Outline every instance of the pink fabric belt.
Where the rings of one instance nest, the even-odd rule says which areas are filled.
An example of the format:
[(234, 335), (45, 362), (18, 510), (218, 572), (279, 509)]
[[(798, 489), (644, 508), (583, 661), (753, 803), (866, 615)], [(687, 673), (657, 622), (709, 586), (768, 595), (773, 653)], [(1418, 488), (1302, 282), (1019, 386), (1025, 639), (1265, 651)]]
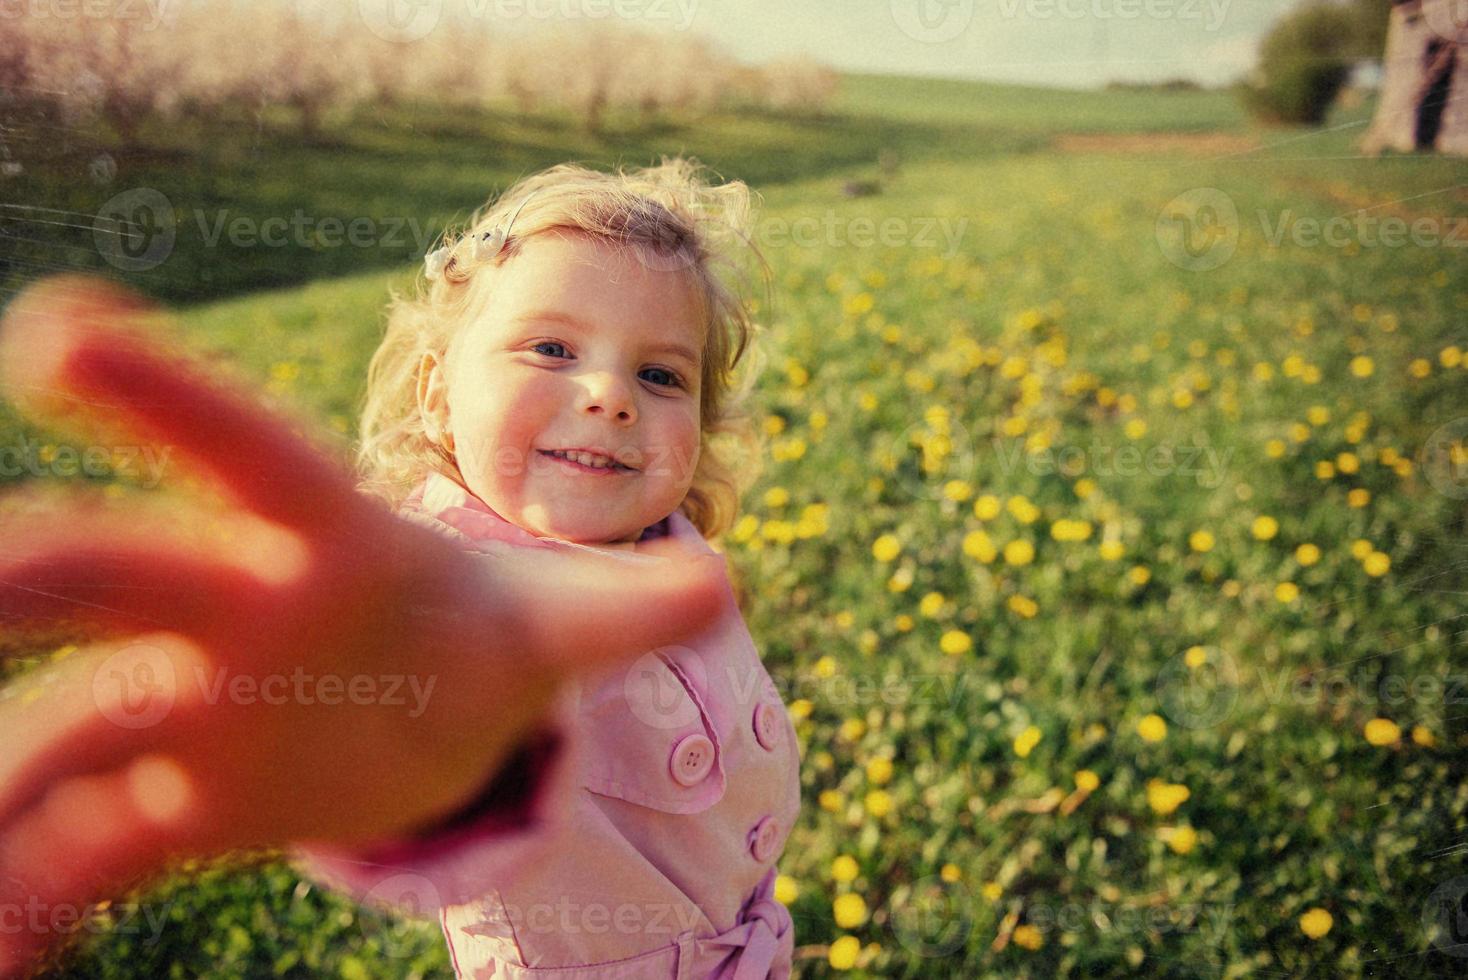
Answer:
[(787, 908), (772, 897), (774, 875), (772, 870), (735, 926), (723, 933), (701, 942), (710, 948), (727, 947), (738, 950), (738, 954), (723, 966), (717, 975), (720, 980), (788, 980), (791, 974), (794, 939), (793, 921)]

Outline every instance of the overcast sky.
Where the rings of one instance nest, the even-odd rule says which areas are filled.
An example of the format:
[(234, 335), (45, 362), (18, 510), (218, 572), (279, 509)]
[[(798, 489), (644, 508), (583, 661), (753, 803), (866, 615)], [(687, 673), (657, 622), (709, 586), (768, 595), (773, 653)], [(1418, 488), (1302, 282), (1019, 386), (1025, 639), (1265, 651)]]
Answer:
[[(1112, 79), (1145, 80), (1185, 77), (1210, 85), (1229, 81), (1251, 68), (1259, 39), (1278, 16), (1292, 5), (1288, 0), (829, 0), (681, 0), (686, 10), (691, 4), (693, 29), (713, 36), (740, 58), (757, 61), (802, 51), (843, 69), (1011, 81), (1070, 87), (1094, 87)], [(646, 0), (649, 19), (660, 0)], [(664, 0), (670, 12), (680, 0)]]
[(741, 60), (757, 62), (803, 53), (845, 70), (996, 80), (1069, 87), (1095, 87), (1111, 80), (1153, 81), (1183, 76), (1210, 85), (1230, 82), (1251, 68), (1260, 37), (1295, 0), (279, 0), (309, 8), (323, 6), (352, 11), (370, 22), (418, 20), (414, 23), (445, 25), (455, 23), (512, 31), (560, 23), (610, 21), (659, 33), (705, 34)]
[(683, 0), (695, 5), (694, 26), (723, 42), (737, 57), (757, 61), (802, 50), (842, 69), (987, 79), (1073, 87), (1096, 86), (1112, 79), (1147, 80), (1182, 77), (1212, 85), (1229, 81), (1251, 68), (1258, 41), (1278, 15), (1292, 5), (1286, 0), (830, 0)]

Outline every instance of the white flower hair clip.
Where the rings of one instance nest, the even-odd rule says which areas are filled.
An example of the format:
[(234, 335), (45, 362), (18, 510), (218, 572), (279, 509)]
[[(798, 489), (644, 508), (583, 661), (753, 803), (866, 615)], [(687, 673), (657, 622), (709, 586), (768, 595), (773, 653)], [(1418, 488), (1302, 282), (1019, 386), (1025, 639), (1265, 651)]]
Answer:
[[(473, 251), (474, 262), (484, 262), (496, 256), (503, 248), (510, 230), (521, 211), (534, 193), (519, 205), (504, 226), (497, 226), (477, 237), (474, 242)], [(435, 281), (441, 277), (449, 262), (455, 245), (444, 245), (425, 255), (425, 275), (428, 280)]]

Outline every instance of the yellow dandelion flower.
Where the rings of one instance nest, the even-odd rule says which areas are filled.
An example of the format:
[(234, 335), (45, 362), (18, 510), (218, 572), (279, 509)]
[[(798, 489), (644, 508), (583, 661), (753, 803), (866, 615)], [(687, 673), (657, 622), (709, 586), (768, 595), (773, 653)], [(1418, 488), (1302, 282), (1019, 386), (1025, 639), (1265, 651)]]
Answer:
[(961, 879), (961, 870), (956, 864), (950, 863), (946, 863), (940, 870), (940, 877), (944, 882), (952, 884), (959, 882)]
[(1031, 951), (1041, 949), (1044, 943), (1043, 936), (1035, 926), (1028, 924), (1023, 924), (1016, 927), (1011, 935), (1015, 944)]
[(783, 905), (790, 905), (796, 900), (799, 894), (799, 888), (795, 879), (786, 875), (777, 875), (774, 886), (774, 898)]
[(1254, 519), (1251, 530), (1254, 537), (1259, 540), (1266, 541), (1275, 537), (1279, 529), (1278, 521), (1270, 515), (1260, 515)]
[(1014, 739), (1013, 748), (1016, 754), (1021, 758), (1026, 758), (1041, 739), (1042, 733), (1038, 727), (1030, 725)]
[(1078, 789), (1088, 793), (1093, 792), (1099, 787), (1100, 781), (1099, 777), (1095, 772), (1088, 769), (1077, 770), (1074, 776), (1074, 780)]
[(1174, 784), (1158, 779), (1152, 779), (1147, 782), (1146, 790), (1149, 807), (1159, 816), (1167, 816), (1176, 811), (1181, 804), (1190, 798), (1190, 791), (1186, 785)]
[(782, 487), (774, 487), (765, 492), (763, 500), (766, 506), (770, 508), (780, 508), (788, 504), (790, 497), (788, 490)]
[(976, 530), (967, 534), (963, 540), (962, 547), (965, 554), (985, 564), (994, 561), (997, 555), (997, 548), (987, 534), (981, 530)]
[(1463, 353), (1461, 349), (1455, 345), (1451, 345), (1442, 349), (1439, 355), (1439, 362), (1443, 368), (1454, 368), (1459, 366), (1463, 361)]
[(1189, 535), (1189, 545), (1195, 552), (1205, 553), (1211, 550), (1215, 545), (1215, 539), (1212, 533), (1206, 530), (1196, 530)]
[(1374, 362), (1369, 356), (1359, 355), (1351, 359), (1349, 365), (1349, 369), (1352, 375), (1358, 378), (1365, 378), (1371, 376), (1374, 372)]
[(1424, 726), (1420, 725), (1415, 725), (1411, 731), (1411, 737), (1413, 742), (1418, 745), (1424, 747), (1433, 747), (1437, 744), (1436, 739), (1432, 732)]
[(1333, 924), (1333, 919), (1329, 912), (1319, 907), (1315, 907), (1302, 914), (1299, 920), (1299, 927), (1304, 934), (1312, 940), (1319, 939), (1329, 932)]
[(1196, 831), (1190, 826), (1184, 825), (1168, 829), (1163, 838), (1168, 847), (1179, 855), (1186, 855), (1193, 849), (1197, 841)]
[(868, 814), (879, 819), (891, 811), (892, 802), (890, 794), (884, 790), (875, 789), (868, 792), (864, 798), (864, 807)]
[(1148, 430), (1148, 426), (1145, 420), (1138, 418), (1134, 418), (1127, 421), (1123, 428), (1124, 433), (1126, 437), (1135, 441), (1143, 438), (1146, 434)]
[(1006, 508), (1015, 519), (1025, 524), (1032, 524), (1040, 515), (1040, 510), (1028, 498), (1022, 495), (1016, 495), (1010, 497), (1006, 503)]
[(1026, 565), (1032, 562), (1035, 552), (1031, 542), (1024, 539), (1017, 539), (1006, 544), (1003, 552), (1006, 563), (1018, 566)]
[(1347, 493), (1347, 502), (1349, 507), (1358, 509), (1363, 508), (1370, 502), (1370, 492), (1363, 488), (1354, 488)]
[(1203, 646), (1195, 645), (1186, 650), (1184, 656), (1184, 663), (1191, 669), (1195, 669), (1202, 666), (1207, 660), (1207, 651)]
[(843, 721), (840, 730), (841, 736), (848, 741), (855, 741), (861, 738), (866, 730), (866, 724), (861, 718), (850, 718)]
[(828, 962), (833, 969), (840, 971), (850, 970), (856, 965), (861, 949), (860, 940), (853, 936), (847, 935), (838, 938), (831, 945), (828, 952)]
[(1322, 460), (1315, 463), (1315, 476), (1321, 480), (1329, 480), (1333, 478), (1335, 474), (1335, 469), (1334, 464), (1330, 461)]
[(859, 873), (859, 866), (857, 861), (849, 855), (840, 855), (833, 860), (830, 871), (833, 881), (840, 883), (848, 883), (854, 881)]
[(1386, 574), (1390, 568), (1391, 562), (1389, 556), (1379, 551), (1372, 551), (1363, 561), (1363, 568), (1367, 574), (1373, 577), (1380, 577)]
[(1084, 500), (1089, 498), (1096, 492), (1097, 486), (1094, 480), (1087, 478), (1081, 478), (1074, 484), (1073, 489), (1078, 499)]
[(1022, 595), (1012, 595), (1007, 601), (1007, 607), (1013, 612), (1025, 619), (1033, 618), (1038, 612), (1038, 605), (1034, 600)]
[(1375, 551), (1374, 547), (1370, 541), (1365, 539), (1356, 539), (1351, 544), (1350, 549), (1352, 556), (1358, 560), (1363, 560), (1369, 555)]
[(1400, 740), (1401, 732), (1397, 724), (1388, 719), (1382, 718), (1373, 718), (1365, 724), (1363, 732), (1367, 741), (1374, 746), (1384, 746), (1396, 744)]
[(1302, 566), (1306, 567), (1314, 565), (1319, 561), (1321, 554), (1319, 547), (1312, 543), (1302, 543), (1295, 551), (1295, 557), (1297, 562)]
[(763, 429), (766, 434), (771, 436), (775, 436), (784, 432), (786, 425), (785, 419), (777, 415), (771, 415), (765, 417), (763, 421)]
[(845, 806), (845, 794), (837, 790), (824, 790), (819, 794), (818, 803), (822, 810), (829, 812), (840, 812)]
[(943, 653), (952, 656), (957, 656), (967, 652), (972, 648), (972, 641), (968, 634), (959, 630), (949, 630), (943, 634), (940, 640), (940, 648)]
[(976, 499), (973, 506), (973, 512), (975, 517), (980, 520), (991, 520), (999, 514), (1002, 506), (1000, 499), (996, 496), (991, 494), (985, 494)]
[(1281, 458), (1285, 454), (1287, 447), (1283, 440), (1276, 438), (1272, 438), (1265, 443), (1265, 453), (1268, 458), (1275, 459)]
[(811, 715), (813, 708), (813, 703), (808, 699), (803, 698), (792, 701), (788, 707), (788, 712), (793, 722), (798, 722), (804, 720)]
[(902, 546), (899, 538), (892, 534), (883, 534), (874, 541), (872, 548), (872, 552), (877, 561), (886, 563), (894, 560), (900, 554)]
[(1277, 601), (1286, 604), (1292, 603), (1298, 599), (1300, 592), (1298, 585), (1294, 582), (1286, 581), (1277, 584), (1274, 590), (1274, 594)]
[(1342, 452), (1337, 457), (1335, 461), (1335, 467), (1340, 473), (1347, 474), (1354, 474), (1359, 471), (1360, 463), (1359, 457), (1355, 453), (1349, 452)]
[(1150, 569), (1145, 566), (1139, 565), (1131, 567), (1128, 574), (1129, 579), (1134, 585), (1139, 586), (1145, 585), (1150, 581), (1151, 575)]
[(972, 495), (973, 489), (969, 482), (961, 480), (951, 480), (944, 484), (943, 491), (946, 498), (958, 502), (966, 501)]
[(899, 632), (910, 632), (915, 626), (915, 621), (909, 614), (900, 614), (894, 618), (894, 625)]
[(876, 785), (884, 785), (892, 780), (894, 769), (892, 761), (884, 757), (877, 757), (868, 762), (865, 769), (867, 780)]
[(1328, 408), (1322, 405), (1312, 405), (1307, 410), (1306, 417), (1310, 424), (1317, 427), (1327, 424), (1330, 420), (1331, 414)]
[(1432, 369), (1431, 362), (1424, 358), (1418, 358), (1409, 363), (1408, 372), (1413, 378), (1420, 379), (1427, 378), (1430, 374)]
[(938, 592), (929, 592), (922, 597), (919, 604), (919, 610), (921, 614), (929, 618), (935, 617), (942, 611), (945, 601), (944, 596)]
[(1155, 743), (1164, 740), (1167, 734), (1167, 726), (1165, 720), (1155, 713), (1150, 713), (1139, 720), (1136, 729), (1139, 736), (1146, 741)]
[(1125, 546), (1122, 542), (1114, 540), (1102, 542), (1099, 548), (1100, 557), (1106, 561), (1114, 561), (1118, 560), (1124, 556), (1126, 552)]

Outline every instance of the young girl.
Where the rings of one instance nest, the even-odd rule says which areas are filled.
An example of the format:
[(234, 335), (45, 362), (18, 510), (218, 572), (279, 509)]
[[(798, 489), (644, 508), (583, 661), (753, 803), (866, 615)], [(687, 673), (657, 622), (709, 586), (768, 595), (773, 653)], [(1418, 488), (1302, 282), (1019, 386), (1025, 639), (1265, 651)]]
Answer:
[[(393, 302), (385, 337), (372, 362), (361, 430), (365, 486), (420, 523), (490, 561), (515, 549), (595, 549), (644, 563), (644, 554), (713, 554), (707, 542), (729, 528), (750, 471), (726, 454), (742, 432), (734, 373), (754, 331), (739, 293), (721, 273), (748, 239), (748, 192), (741, 183), (708, 186), (691, 163), (675, 159), (648, 169), (606, 174), (564, 164), (520, 181), (465, 232), (428, 257), (424, 289)], [(589, 674), (567, 686), (549, 721), (521, 743), (512, 760), (477, 801), (424, 834), (351, 849), (303, 845), (297, 852), (303, 870), (364, 900), (439, 917), (458, 974), (465, 977), (674, 978), (789, 976), (793, 942), (792, 919), (773, 894), (776, 864), (799, 810), (798, 750), (794, 731), (727, 587), (724, 610), (714, 624), (681, 645), (653, 649), (632, 665)], [(546, 581), (545, 603), (572, 608), (579, 597)]]

